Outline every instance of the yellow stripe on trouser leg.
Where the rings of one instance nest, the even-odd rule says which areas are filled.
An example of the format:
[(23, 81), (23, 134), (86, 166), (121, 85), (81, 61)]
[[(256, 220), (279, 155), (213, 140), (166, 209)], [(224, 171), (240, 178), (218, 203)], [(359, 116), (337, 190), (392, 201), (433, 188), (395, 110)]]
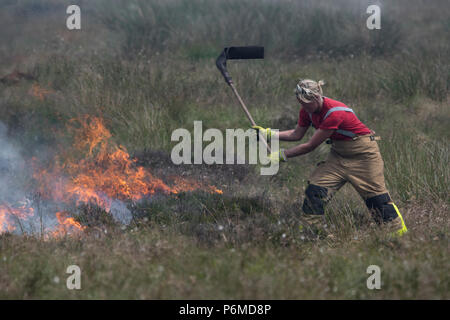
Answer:
[(402, 228), (396, 231), (396, 234), (400, 236), (407, 232), (408, 231), (403, 219), (403, 218), (399, 211), (397, 207), (393, 202), (392, 204), (401, 221), (402, 227)]

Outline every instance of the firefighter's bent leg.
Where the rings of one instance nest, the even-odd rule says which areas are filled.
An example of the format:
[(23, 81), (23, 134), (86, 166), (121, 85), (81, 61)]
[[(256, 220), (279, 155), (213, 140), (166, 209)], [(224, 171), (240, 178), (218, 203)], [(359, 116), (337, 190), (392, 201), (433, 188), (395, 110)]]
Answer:
[(324, 209), (325, 205), (331, 198), (346, 182), (343, 172), (343, 168), (340, 162), (340, 158), (335, 152), (330, 152), (327, 160), (319, 163), (311, 175), (305, 193), (305, 199), (303, 205), (303, 212), (307, 215), (324, 215)]
[(302, 209), (305, 214), (314, 215), (324, 215), (324, 206), (327, 198), (328, 192), (327, 188), (311, 184), (309, 184), (305, 192), (305, 197)]
[(401, 235), (407, 231), (407, 229), (402, 216), (399, 211), (396, 205), (392, 202), (390, 197), (388, 193), (383, 194), (379, 195), (366, 199), (366, 204), (370, 211), (373, 213), (375, 221), (380, 224), (383, 223), (394, 223), (396, 229), (395, 232), (396, 234)]

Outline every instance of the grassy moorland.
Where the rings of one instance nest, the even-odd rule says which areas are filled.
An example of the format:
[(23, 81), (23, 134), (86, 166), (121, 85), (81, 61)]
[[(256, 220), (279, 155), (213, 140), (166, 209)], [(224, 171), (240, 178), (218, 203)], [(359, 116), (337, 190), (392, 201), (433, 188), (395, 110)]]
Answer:
[[(103, 118), (116, 143), (122, 145), (144, 166), (161, 177), (171, 174), (201, 177), (223, 190), (223, 195), (194, 191), (171, 196), (157, 195), (145, 202), (128, 203), (135, 217), (130, 225), (123, 226), (94, 205), (79, 207), (74, 214), (86, 229), (81, 235), (44, 240), (37, 234), (0, 233), (0, 298), (37, 299), (56, 298), (129, 299), (449, 299), (450, 285), (449, 225), (450, 29), (450, 7), (448, 1), (382, 1), (382, 30), (367, 30), (366, 25), (368, 1), (284, 1), (228, 0), (76, 1), (82, 9), (82, 30), (68, 31), (65, 24), (67, 6), (75, 1), (7, 0), (0, 3), (0, 121), (7, 127), (7, 138), (27, 161), (34, 157), (45, 160), (70, 142), (70, 135), (63, 133), (69, 120), (86, 114)], [(249, 128), (247, 121), (214, 64), (224, 45), (264, 45), (266, 50), (265, 61), (231, 61), (227, 67), (258, 125), (282, 129), (295, 128), (299, 107), (292, 90), (298, 78), (325, 79), (324, 93), (353, 107), (360, 119), (379, 134), (388, 189), (406, 221), (410, 232), (399, 239), (390, 239), (383, 230), (373, 226), (366, 207), (351, 186), (345, 186), (329, 204), (322, 227), (313, 231), (302, 222), (301, 205), (308, 175), (327, 154), (329, 146), (324, 144), (308, 155), (284, 162), (276, 176), (261, 176), (256, 165), (174, 165), (170, 159), (172, 130), (179, 128), (193, 129), (193, 120), (203, 120), (203, 128)], [(67, 265), (77, 264), (82, 269), (82, 290), (67, 290), (65, 283)], [(382, 289), (367, 290), (367, 266), (379, 265), (382, 272)], [(17, 180), (28, 180), (25, 174)]]

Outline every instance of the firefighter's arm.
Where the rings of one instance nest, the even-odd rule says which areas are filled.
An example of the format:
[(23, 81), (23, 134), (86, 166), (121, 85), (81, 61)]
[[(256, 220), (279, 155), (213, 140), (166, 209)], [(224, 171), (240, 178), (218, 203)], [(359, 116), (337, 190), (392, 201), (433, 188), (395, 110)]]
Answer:
[(284, 150), (285, 155), (288, 159), (289, 158), (305, 154), (312, 151), (323, 142), (332, 135), (335, 130), (331, 130), (317, 129), (314, 134), (309, 141), (303, 144), (300, 144), (292, 148)]
[(291, 130), (282, 131), (278, 132), (279, 140), (288, 141), (298, 141), (302, 139), (307, 131), (309, 127), (310, 126), (304, 127), (297, 125), (297, 127), (296, 128)]

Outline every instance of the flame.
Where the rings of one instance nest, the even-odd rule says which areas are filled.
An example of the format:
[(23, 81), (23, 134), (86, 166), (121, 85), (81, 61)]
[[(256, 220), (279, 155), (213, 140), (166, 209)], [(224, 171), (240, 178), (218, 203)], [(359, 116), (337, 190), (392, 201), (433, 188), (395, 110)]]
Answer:
[(41, 87), (36, 83), (33, 83), (33, 84), (28, 93), (32, 96), (37, 98), (42, 101), (44, 100), (45, 96), (46, 96), (52, 93), (53, 91), (45, 89)]
[(222, 190), (218, 189), (214, 186), (203, 186), (200, 182), (196, 181), (193, 179), (186, 178), (182, 178), (177, 176), (172, 176), (171, 178), (173, 179), (174, 183), (173, 191), (174, 193), (183, 192), (194, 191), (199, 189), (213, 193), (223, 194)]
[[(161, 179), (153, 175), (148, 169), (138, 165), (136, 159), (131, 158), (126, 148), (113, 142), (112, 135), (100, 117), (83, 116), (79, 118), (70, 120), (68, 126), (68, 132), (74, 136), (74, 142), (72, 146), (61, 150), (48, 165), (42, 165), (36, 158), (32, 159), (33, 178), (35, 183), (35, 190), (43, 200), (50, 200), (58, 204), (62, 204), (66, 207), (72, 205), (95, 204), (109, 213), (113, 200), (137, 202), (158, 192), (175, 195), (180, 193), (201, 190), (212, 193), (222, 194), (222, 190), (210, 185), (206, 185), (194, 179), (177, 176), (170, 177), (171, 185), (167, 184)], [(30, 206), (14, 208), (5, 204), (0, 204), (0, 232), (11, 231), (15, 229), (12, 219), (23, 219), (33, 215), (34, 209)], [(70, 217), (68, 212), (58, 211), (55, 215), (59, 224), (55, 230), (49, 233), (55, 237), (68, 233), (84, 231), (84, 227)]]
[(75, 219), (71, 217), (67, 217), (68, 213), (62, 212), (56, 212), (56, 217), (58, 221), (59, 225), (57, 227), (55, 231), (50, 232), (50, 236), (55, 238), (60, 237), (67, 235), (71, 235), (78, 234), (86, 229), (86, 227), (81, 225), (79, 222), (75, 221)]
[(34, 214), (34, 209), (30, 206), (29, 206), (28, 202), (24, 202), (21, 206), (17, 207), (13, 207), (5, 202), (0, 203), (0, 233), (7, 232), (13, 232), (16, 228), (16, 224), (20, 224), (18, 225), (21, 226), (20, 221), (22, 220), (26, 220)]
[[(125, 147), (111, 142), (112, 135), (105, 127), (101, 118), (85, 116), (79, 119), (71, 120), (69, 130), (73, 132), (75, 141), (72, 150), (67, 151), (63, 158), (59, 157), (55, 158), (54, 167), (49, 169), (35, 170), (34, 178), (40, 183), (40, 194), (46, 194), (56, 201), (67, 202), (74, 200), (77, 205), (92, 202), (108, 211), (110, 211), (111, 199), (138, 201), (157, 192), (172, 194), (197, 190), (202, 190), (210, 192), (221, 193), (221, 190), (211, 186), (206, 186), (194, 180), (178, 177), (174, 178), (174, 186), (169, 186), (161, 179), (154, 176), (144, 167), (136, 165), (137, 160), (131, 158)], [(84, 154), (85, 156), (78, 160), (75, 155)]]

